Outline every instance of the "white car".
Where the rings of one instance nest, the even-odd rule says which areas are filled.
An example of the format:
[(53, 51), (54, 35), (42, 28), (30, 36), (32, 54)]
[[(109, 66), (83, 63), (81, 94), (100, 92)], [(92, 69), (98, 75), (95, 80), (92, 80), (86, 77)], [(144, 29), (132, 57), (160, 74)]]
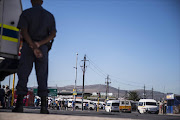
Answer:
[(158, 114), (159, 112), (159, 106), (158, 108), (156, 100), (152, 99), (140, 99), (138, 105), (138, 111), (140, 114), (145, 113), (153, 113)]

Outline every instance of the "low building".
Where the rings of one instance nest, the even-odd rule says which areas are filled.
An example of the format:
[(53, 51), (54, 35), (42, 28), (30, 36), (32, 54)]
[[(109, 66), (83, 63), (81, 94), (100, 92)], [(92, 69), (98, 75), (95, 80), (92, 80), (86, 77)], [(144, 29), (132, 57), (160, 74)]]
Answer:
[(171, 93), (172, 94), (167, 94), (166, 99), (167, 100), (167, 104), (166, 113), (176, 114), (180, 113), (180, 96), (178, 95), (173, 94)]

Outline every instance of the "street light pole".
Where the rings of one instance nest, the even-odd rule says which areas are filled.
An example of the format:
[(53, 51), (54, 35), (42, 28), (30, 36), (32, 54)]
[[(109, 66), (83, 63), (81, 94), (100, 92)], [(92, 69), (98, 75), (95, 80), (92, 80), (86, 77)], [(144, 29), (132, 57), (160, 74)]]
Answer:
[[(75, 84), (73, 93), (75, 91), (76, 94), (77, 92), (76, 88), (77, 82), (77, 65), (78, 57), (78, 53), (76, 53), (76, 66), (75, 69), (76, 71)], [(76, 95), (74, 95), (74, 104), (73, 108), (74, 106), (73, 111), (75, 108), (75, 106), (76, 102), (75, 104), (76, 99)]]
[(75, 88), (74, 88), (76, 91), (77, 79), (77, 65), (78, 57), (78, 53), (76, 53), (76, 65), (75, 70), (76, 68), (76, 73), (75, 84)]

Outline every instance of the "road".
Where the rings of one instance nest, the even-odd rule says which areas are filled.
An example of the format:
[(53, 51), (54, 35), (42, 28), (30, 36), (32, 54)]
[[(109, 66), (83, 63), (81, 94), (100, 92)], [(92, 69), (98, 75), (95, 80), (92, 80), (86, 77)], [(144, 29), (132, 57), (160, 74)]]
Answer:
[(180, 115), (166, 115), (148, 114), (140, 114), (136, 112), (128, 113), (117, 113), (111, 112), (113, 113), (108, 113), (102, 110), (98, 111), (100, 112), (92, 111), (83, 111), (79, 110), (73, 111), (67, 110), (69, 111), (61, 110), (49, 110), (50, 112), (50, 114), (40, 114), (40, 109), (28, 108), (24, 108), (24, 113), (13, 113), (12, 114), (11, 109), (0, 109), (0, 120), (39, 120), (84, 120), (82, 119), (89, 120), (128, 120), (180, 120)]

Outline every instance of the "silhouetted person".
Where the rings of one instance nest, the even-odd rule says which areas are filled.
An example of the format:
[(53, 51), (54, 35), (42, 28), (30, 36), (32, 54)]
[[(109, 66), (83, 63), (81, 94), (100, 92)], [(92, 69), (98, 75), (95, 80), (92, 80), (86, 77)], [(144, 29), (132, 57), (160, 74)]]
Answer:
[(4, 103), (5, 96), (5, 92), (3, 88), (1, 88), (1, 83), (0, 85), (0, 99), (1, 105), (4, 109), (5, 107), (5, 101)]
[(23, 46), (21, 52), (21, 56), (19, 64), (17, 73), (19, 80), (17, 86), (16, 85), (17, 92), (16, 92), (18, 96), (17, 98), (17, 102), (16, 107), (11, 111), (16, 112), (23, 112), (23, 99), (24, 95), (26, 95), (28, 91), (27, 85), (28, 81), (28, 78), (31, 72), (33, 67), (33, 63), (35, 63), (35, 67), (38, 85), (38, 94), (41, 98), (41, 108), (40, 113), (47, 114), (50, 112), (47, 109), (47, 101), (46, 97), (48, 96), (47, 79), (48, 75), (48, 45), (47, 45), (56, 35), (56, 30), (54, 17), (51, 13), (44, 9), (41, 5), (43, 4), (43, 0), (31, 0), (32, 6), (32, 8), (30, 8), (22, 12), (18, 24), (18, 28), (20, 29), (23, 39)]

